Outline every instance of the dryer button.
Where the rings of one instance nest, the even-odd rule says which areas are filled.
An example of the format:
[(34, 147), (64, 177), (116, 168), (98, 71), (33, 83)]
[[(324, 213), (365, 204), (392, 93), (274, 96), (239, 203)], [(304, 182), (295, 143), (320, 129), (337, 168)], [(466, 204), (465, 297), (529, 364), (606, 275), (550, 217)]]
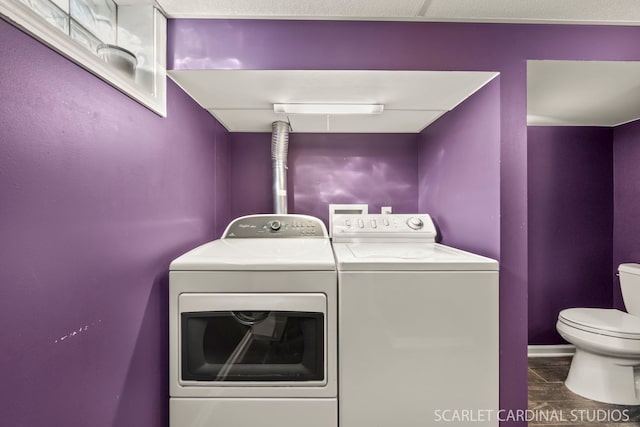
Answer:
[(270, 229), (275, 232), (276, 231), (278, 231), (281, 227), (281, 222), (277, 220), (274, 220), (269, 223), (269, 225)]

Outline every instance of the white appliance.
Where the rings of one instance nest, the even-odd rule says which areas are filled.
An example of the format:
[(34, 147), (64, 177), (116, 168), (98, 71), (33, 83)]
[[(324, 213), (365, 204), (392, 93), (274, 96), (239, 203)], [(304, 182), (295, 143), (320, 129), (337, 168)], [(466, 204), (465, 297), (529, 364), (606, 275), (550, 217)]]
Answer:
[(334, 258), (325, 225), (316, 218), (300, 215), (255, 215), (236, 219), (228, 226), (221, 239), (203, 245), (174, 260), (170, 268), (170, 427), (246, 427), (258, 425), (286, 427), (299, 427), (302, 419), (307, 427), (335, 427), (337, 423), (337, 281)]
[(640, 405), (640, 264), (626, 263), (618, 266), (621, 290), (627, 312), (614, 309), (592, 308), (571, 308), (563, 310), (559, 313), (556, 327), (561, 336), (569, 342), (575, 345), (576, 349), (565, 384), (568, 389), (579, 395), (589, 399), (611, 404), (626, 405)]
[(469, 416), (474, 417), (473, 425), (498, 426), (498, 263), (494, 260), (435, 243), (436, 231), (429, 215), (370, 214), (366, 215), (336, 215), (333, 220), (333, 246), (338, 269), (339, 377), (339, 427), (414, 427), (439, 424), (451, 426), (469, 425)]

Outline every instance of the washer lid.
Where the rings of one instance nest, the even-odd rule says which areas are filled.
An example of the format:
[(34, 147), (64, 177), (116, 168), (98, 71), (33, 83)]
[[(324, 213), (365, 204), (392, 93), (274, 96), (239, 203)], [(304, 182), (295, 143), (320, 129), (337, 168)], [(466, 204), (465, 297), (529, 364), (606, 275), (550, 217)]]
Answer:
[(431, 243), (389, 243), (334, 243), (334, 248), (338, 269), (342, 271), (352, 270), (357, 271), (440, 271), (463, 270), (473, 271), (480, 270), (498, 270), (498, 264), (495, 260), (439, 244)]
[(640, 339), (640, 318), (636, 317), (625, 312), (613, 309), (587, 308), (573, 308), (562, 310), (559, 314), (559, 321), (573, 327), (602, 335), (631, 339)]
[(222, 239), (207, 243), (188, 252), (173, 261), (170, 266), (170, 271), (225, 271), (288, 270), (296, 270), (317, 271), (322, 270), (335, 271), (335, 263), (329, 239), (307, 238), (281, 238), (277, 239), (255, 238), (244, 238), (242, 239)]

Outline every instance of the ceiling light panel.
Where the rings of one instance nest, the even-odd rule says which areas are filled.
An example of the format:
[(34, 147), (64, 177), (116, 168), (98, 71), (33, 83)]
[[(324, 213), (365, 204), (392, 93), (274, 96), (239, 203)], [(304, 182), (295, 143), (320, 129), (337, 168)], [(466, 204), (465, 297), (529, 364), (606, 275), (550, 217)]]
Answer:
[(295, 104), (274, 104), (274, 112), (284, 114), (305, 114), (326, 115), (345, 114), (349, 115), (360, 114), (381, 114), (385, 107), (381, 104), (354, 104), (332, 103), (321, 104), (301, 103)]

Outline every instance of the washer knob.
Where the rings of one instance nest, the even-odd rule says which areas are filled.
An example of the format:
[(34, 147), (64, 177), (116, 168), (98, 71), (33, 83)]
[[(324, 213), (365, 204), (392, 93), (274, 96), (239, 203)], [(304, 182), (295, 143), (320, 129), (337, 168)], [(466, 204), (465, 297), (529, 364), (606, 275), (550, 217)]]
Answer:
[(275, 232), (276, 231), (278, 231), (281, 227), (281, 222), (277, 220), (274, 220), (269, 223), (269, 225), (270, 229)]
[(422, 220), (416, 217), (412, 217), (407, 220), (407, 224), (411, 229), (418, 230), (422, 228), (424, 224)]

